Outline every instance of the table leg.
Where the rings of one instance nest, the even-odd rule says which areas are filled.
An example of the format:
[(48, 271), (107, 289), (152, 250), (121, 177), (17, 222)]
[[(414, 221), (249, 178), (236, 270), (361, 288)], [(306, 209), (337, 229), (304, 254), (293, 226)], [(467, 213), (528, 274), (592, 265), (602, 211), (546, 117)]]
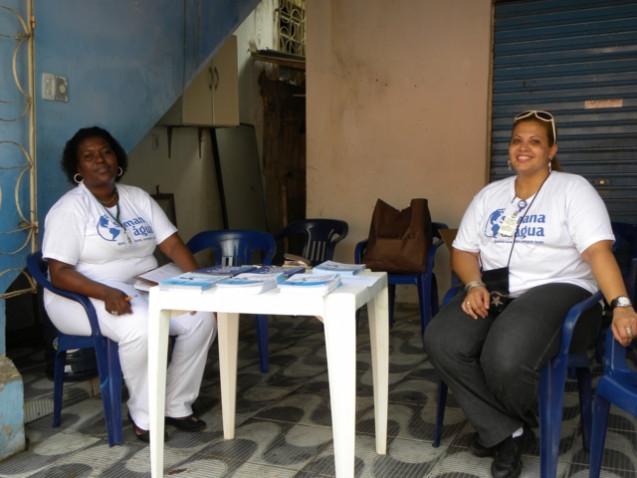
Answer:
[(368, 303), (368, 312), (370, 336), (372, 369), (373, 377), (376, 453), (381, 454), (386, 454), (387, 436), (388, 402), (388, 366), (389, 344), (388, 293), (386, 286), (375, 298)]
[(233, 439), (235, 435), (236, 384), (237, 376), (238, 337), (239, 325), (239, 314), (233, 313), (217, 313), (219, 362), (222, 412), (224, 439)]
[(349, 478), (354, 476), (355, 449), (356, 375), (356, 335), (355, 298), (351, 295), (331, 294), (326, 297), (326, 314), (324, 318), (324, 325), (329, 383), (334, 452), (335, 471), (337, 478)]
[(155, 299), (155, 289), (150, 290), (148, 341), (148, 369), (149, 391), (150, 445), (151, 477), (156, 478), (163, 478), (164, 429), (165, 425), (164, 420), (167, 358), (170, 312), (160, 310)]

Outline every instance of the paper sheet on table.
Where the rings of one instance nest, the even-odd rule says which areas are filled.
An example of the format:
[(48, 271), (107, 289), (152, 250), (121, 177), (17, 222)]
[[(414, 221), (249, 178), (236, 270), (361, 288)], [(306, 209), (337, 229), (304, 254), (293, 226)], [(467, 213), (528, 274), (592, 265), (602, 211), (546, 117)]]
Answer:
[(151, 270), (137, 276), (134, 285), (135, 288), (142, 291), (148, 291), (153, 286), (158, 284), (163, 280), (171, 278), (182, 274), (182, 270), (174, 263), (169, 263)]

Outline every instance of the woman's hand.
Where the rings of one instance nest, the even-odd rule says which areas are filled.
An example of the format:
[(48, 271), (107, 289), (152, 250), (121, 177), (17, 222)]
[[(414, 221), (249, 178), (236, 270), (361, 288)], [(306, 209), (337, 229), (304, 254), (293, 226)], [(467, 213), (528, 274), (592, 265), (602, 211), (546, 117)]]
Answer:
[(473, 319), (484, 318), (488, 315), (488, 311), (490, 303), (490, 296), (486, 287), (482, 286), (477, 286), (470, 289), (465, 296), (461, 306), (462, 310)]
[(103, 300), (104, 300), (106, 311), (113, 315), (122, 315), (132, 313), (132, 308), (130, 302), (132, 298), (120, 290), (114, 288), (108, 287), (105, 292)]
[(130, 302), (132, 298), (128, 296), (120, 290), (92, 280), (77, 271), (73, 265), (64, 263), (53, 259), (48, 259), (51, 281), (54, 286), (59, 288), (84, 295), (104, 301), (106, 311), (114, 315), (126, 314), (132, 312), (132, 308)]
[(611, 327), (614, 338), (625, 347), (630, 344), (633, 339), (637, 334), (637, 314), (632, 307), (616, 307), (613, 311), (613, 317)]

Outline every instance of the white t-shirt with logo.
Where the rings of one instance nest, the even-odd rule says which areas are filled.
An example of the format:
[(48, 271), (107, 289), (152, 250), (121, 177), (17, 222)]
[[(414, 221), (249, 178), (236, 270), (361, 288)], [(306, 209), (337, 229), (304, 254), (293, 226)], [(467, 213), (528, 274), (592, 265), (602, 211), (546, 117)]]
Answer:
[(517, 213), (518, 229), (509, 267), (509, 287), (511, 295), (517, 296), (529, 289), (541, 285), (554, 282), (574, 284), (594, 293), (597, 288), (590, 266), (582, 259), (581, 253), (594, 243), (604, 240), (615, 241), (606, 207), (598, 193), (586, 179), (577, 175), (554, 171), (549, 176), (537, 194), (523, 201), (515, 196), (515, 176), (491, 183), (482, 189), (473, 199), (463, 217), (453, 247), (460, 250), (479, 254), (483, 270), (506, 267), (513, 240), (513, 234), (506, 232), (506, 217)]
[(81, 182), (77, 187), (63, 195), (51, 208), (46, 217), (42, 249), (44, 258), (57, 260), (74, 266), (78, 272), (95, 281), (115, 281), (130, 282), (135, 276), (158, 266), (153, 254), (155, 247), (177, 231), (163, 211), (148, 193), (137, 187), (118, 184), (117, 189), (119, 197), (118, 207), (105, 208)]

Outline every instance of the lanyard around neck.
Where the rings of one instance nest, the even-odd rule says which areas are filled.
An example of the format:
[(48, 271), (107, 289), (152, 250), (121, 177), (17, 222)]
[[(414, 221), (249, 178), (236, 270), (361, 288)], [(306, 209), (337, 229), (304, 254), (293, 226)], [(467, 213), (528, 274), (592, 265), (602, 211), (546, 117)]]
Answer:
[[(536, 199), (539, 195), (542, 188), (545, 183), (550, 175), (550, 171), (549, 173), (543, 180), (528, 206), (521, 217), (517, 221), (510, 250), (507, 261), (506, 267), (509, 267), (514, 247), (515, 246), (519, 228), (523, 221), (526, 216), (533, 205)], [(527, 201), (521, 200), (525, 202)]]

